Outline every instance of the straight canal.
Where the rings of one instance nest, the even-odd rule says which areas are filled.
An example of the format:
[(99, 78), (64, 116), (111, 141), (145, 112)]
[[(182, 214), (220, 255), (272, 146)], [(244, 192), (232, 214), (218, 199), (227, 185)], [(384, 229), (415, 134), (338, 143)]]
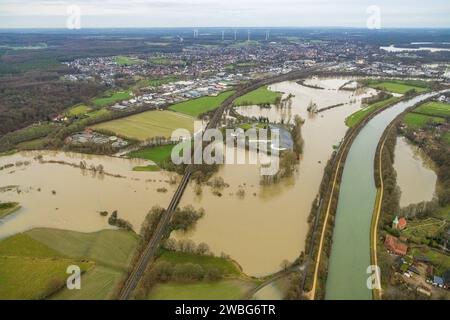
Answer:
[(369, 276), (366, 271), (371, 264), (370, 253), (370, 234), (372, 215), (375, 203), (376, 189), (374, 178), (374, 159), (377, 146), (385, 129), (399, 114), (415, 104), (428, 98), (437, 93), (427, 93), (406, 101), (400, 102), (377, 115), (362, 129), (354, 141), (349, 151), (345, 165), (341, 182), (338, 204), (335, 221), (332, 249), (328, 269), (328, 274), (326, 286), (326, 300), (344, 299), (359, 300), (367, 300), (372, 299), (372, 292), (367, 286), (367, 280)]

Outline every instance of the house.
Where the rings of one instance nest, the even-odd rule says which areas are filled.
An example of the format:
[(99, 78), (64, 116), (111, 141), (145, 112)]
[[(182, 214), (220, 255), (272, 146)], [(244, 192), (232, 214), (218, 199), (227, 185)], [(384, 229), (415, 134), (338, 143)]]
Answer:
[(396, 216), (392, 224), (392, 228), (395, 229), (400, 230), (400, 231), (405, 229), (407, 224), (406, 218), (402, 217), (400, 219)]
[(408, 249), (407, 245), (401, 242), (395, 237), (390, 235), (386, 235), (385, 242), (384, 244), (388, 252), (398, 255), (402, 256), (406, 255)]

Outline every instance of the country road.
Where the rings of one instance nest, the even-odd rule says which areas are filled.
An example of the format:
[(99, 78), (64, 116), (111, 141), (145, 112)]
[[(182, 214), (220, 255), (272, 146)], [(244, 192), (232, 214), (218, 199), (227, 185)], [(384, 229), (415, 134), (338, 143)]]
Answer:
[[(167, 209), (163, 215), (151, 239), (142, 253), (129, 277), (126, 282), (119, 296), (119, 300), (125, 300), (130, 298), (133, 292), (147, 267), (152, 260), (154, 258), (167, 226), (171, 219), (177, 207), (186, 188), (193, 170), (193, 166), (189, 165), (186, 169), (183, 177)], [(237, 98), (259, 88), (260, 87), (280, 82), (299, 79), (307, 76), (314, 72), (324, 68), (325, 66), (321, 65), (302, 70), (292, 71), (288, 73), (257, 81), (244, 87), (228, 98), (217, 108), (206, 129), (215, 128), (219, 123), (225, 110), (230, 107)]]

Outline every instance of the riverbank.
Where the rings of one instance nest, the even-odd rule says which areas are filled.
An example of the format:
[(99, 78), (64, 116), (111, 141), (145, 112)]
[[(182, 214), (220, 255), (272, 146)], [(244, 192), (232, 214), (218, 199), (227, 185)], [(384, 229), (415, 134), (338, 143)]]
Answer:
[[(326, 264), (324, 267), (320, 267), (321, 264), (322, 252), (330, 252), (330, 249), (325, 249), (331, 247), (332, 223), (328, 223), (330, 216), (338, 215), (334, 213), (337, 207), (342, 204), (342, 200), (338, 202), (336, 207), (336, 203), (338, 199), (335, 189), (339, 190), (336, 186), (339, 185), (338, 180), (339, 173), (343, 170), (335, 165), (335, 178), (327, 197), (325, 203), (328, 203), (323, 210), (323, 219), (325, 223), (321, 222), (322, 230), (317, 257), (312, 285), (312, 289), (308, 297), (316, 297), (316, 290), (318, 290), (318, 286), (322, 285), (322, 289), (319, 288), (319, 292), (318, 297), (323, 297), (323, 285), (327, 278), (327, 271)], [(350, 134), (356, 130), (360, 131), (369, 121), (382, 112), (389, 108), (387, 105), (386, 107), (376, 110), (376, 112), (371, 114), (353, 130), (351, 129), (348, 134), (354, 138), (355, 137)], [(351, 145), (347, 144), (341, 150), (348, 154)], [(348, 197), (352, 198), (353, 191), (349, 190)], [(345, 291), (346, 285), (341, 283), (340, 287)], [(367, 202), (367, 198), (363, 196), (358, 197), (359, 198)], [(362, 276), (364, 279), (364, 286), (365, 284), (365, 267)], [(367, 215), (370, 216), (374, 207), (368, 208), (371, 213)], [(367, 251), (367, 260), (369, 260), (369, 249)], [(367, 151), (360, 153), (367, 156)], [(339, 198), (342, 197), (340, 189), (339, 196)], [(327, 241), (325, 241), (325, 234), (327, 234)], [(375, 191), (372, 199), (375, 200)], [(402, 105), (402, 102), (401, 102), (395, 105)], [(367, 237), (367, 244), (370, 237)], [(345, 264), (345, 259), (341, 260)], [(353, 143), (352, 141), (351, 146), (353, 149)], [(368, 163), (372, 162), (369, 158)], [(341, 156), (336, 159), (342, 159)], [(368, 230), (366, 234), (370, 234)], [(364, 146), (365, 151), (367, 146)], [(366, 267), (369, 265), (367, 262)], [(334, 208), (331, 208), (333, 204)], [(369, 248), (369, 244), (366, 246)], [(321, 281), (318, 281), (319, 277)]]

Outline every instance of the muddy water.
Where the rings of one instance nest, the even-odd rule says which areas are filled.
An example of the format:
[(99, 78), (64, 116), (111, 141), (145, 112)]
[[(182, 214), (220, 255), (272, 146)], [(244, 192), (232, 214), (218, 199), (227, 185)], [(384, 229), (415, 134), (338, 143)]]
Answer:
[[(265, 115), (274, 121), (280, 121), (282, 116), (299, 114), (306, 120), (302, 130), (305, 142), (303, 158), (300, 163), (298, 172), (292, 178), (271, 186), (261, 186), (258, 165), (223, 165), (217, 175), (222, 177), (231, 186), (224, 190), (222, 197), (213, 196), (209, 188), (204, 186), (202, 196), (195, 196), (192, 184), (182, 198), (181, 205), (191, 204), (197, 207), (202, 206), (206, 211), (206, 216), (199, 221), (195, 230), (187, 234), (176, 233), (175, 238), (189, 238), (197, 243), (206, 242), (215, 254), (226, 253), (238, 262), (246, 273), (255, 276), (263, 276), (279, 270), (281, 262), (285, 259), (292, 261), (304, 250), (304, 242), (308, 228), (307, 219), (313, 201), (317, 193), (325, 165), (333, 150), (333, 146), (339, 143), (347, 130), (344, 121), (347, 116), (360, 108), (360, 97), (351, 92), (336, 90), (349, 79), (336, 81), (332, 90), (313, 89), (299, 85), (294, 82), (284, 82), (271, 86), (272, 90), (284, 92), (286, 97), (289, 93), (295, 94), (291, 110), (281, 110), (274, 107), (267, 109), (255, 106), (238, 108), (238, 112), (251, 116)], [(341, 107), (329, 110), (317, 115), (309, 116), (306, 109), (311, 100), (322, 107), (340, 103), (347, 103)], [(235, 195), (240, 185), (245, 191), (246, 195), (242, 200)], [(331, 79), (326, 84), (330, 87)], [(348, 103), (355, 99), (355, 103)]]
[(398, 137), (395, 152), (395, 158), (394, 167), (397, 173), (397, 183), (401, 190), (400, 206), (403, 207), (416, 203), (432, 200), (435, 192), (437, 177), (432, 168), (432, 161), (424, 154), (422, 150), (412, 145), (403, 137)]
[[(0, 221), (0, 238), (37, 227), (47, 227), (72, 230), (83, 232), (91, 232), (112, 227), (108, 225), (107, 218), (100, 216), (99, 211), (109, 211), (118, 210), (119, 217), (129, 220), (133, 225), (134, 229), (139, 232), (141, 224), (146, 214), (152, 206), (158, 204), (166, 207), (175, 188), (166, 182), (169, 178), (168, 174), (157, 172), (135, 172), (131, 171), (134, 166), (147, 165), (147, 161), (122, 159), (103, 156), (90, 156), (72, 153), (39, 151), (41, 152), (24, 152), (9, 156), (0, 157), (0, 166), (19, 161), (30, 161), (29, 165), (16, 166), (0, 172), (0, 188), (6, 186), (18, 186), (18, 189), (0, 192), (0, 201), (15, 201), (20, 203), (22, 208), (12, 215)], [(88, 166), (102, 164), (105, 172), (123, 176), (118, 178), (62, 164), (44, 163), (50, 160), (62, 161), (77, 164), (84, 159)], [(160, 187), (166, 187), (169, 191), (163, 195), (155, 190)], [(35, 158), (38, 154), (43, 155), (43, 163)]]
[(282, 300), (283, 298), (283, 293), (281, 289), (279, 287), (276, 282), (268, 285), (257, 292), (253, 297), (254, 300)]

